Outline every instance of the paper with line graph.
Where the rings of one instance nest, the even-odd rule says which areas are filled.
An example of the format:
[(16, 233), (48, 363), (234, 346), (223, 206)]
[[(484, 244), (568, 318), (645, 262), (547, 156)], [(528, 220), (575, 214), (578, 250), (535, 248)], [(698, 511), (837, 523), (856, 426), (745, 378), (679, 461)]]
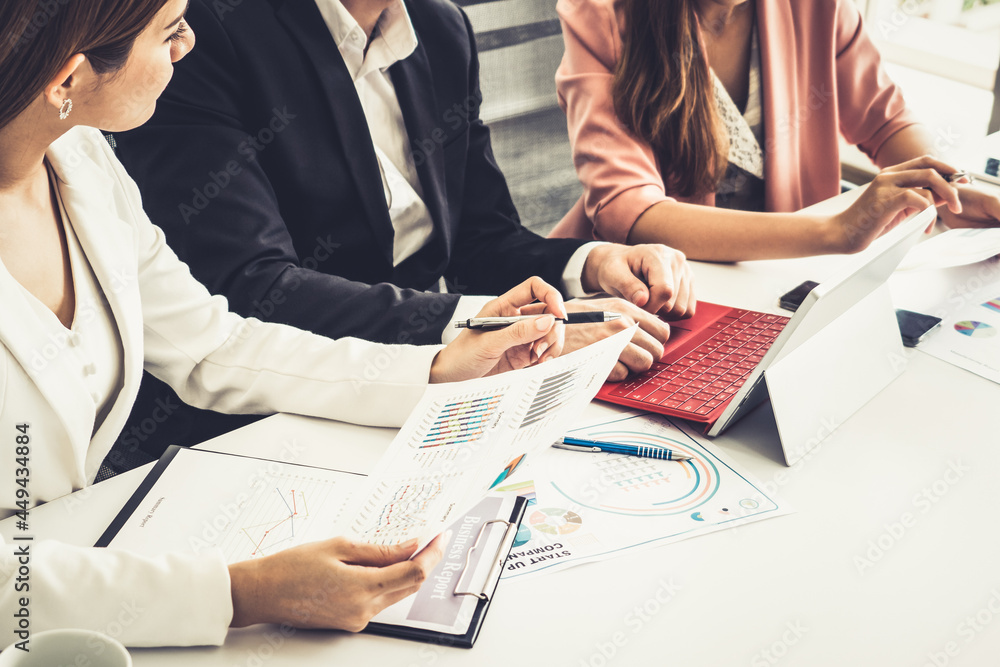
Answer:
[(152, 555), (174, 551), (182, 544), (195, 554), (210, 549), (220, 549), (228, 563), (263, 557), (297, 545), (338, 535), (335, 527), (346, 522), (345, 511), (351, 500), (367, 482), (365, 475), (180, 447), (161, 460), (133, 499), (116, 522), (120, 526), (110, 546)]

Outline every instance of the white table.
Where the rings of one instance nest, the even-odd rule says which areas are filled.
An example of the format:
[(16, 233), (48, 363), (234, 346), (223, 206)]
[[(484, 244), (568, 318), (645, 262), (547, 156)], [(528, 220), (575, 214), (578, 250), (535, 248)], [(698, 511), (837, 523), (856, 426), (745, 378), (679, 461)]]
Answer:
[[(358, 665), (397, 666), (526, 664), (554, 666), (657, 665), (943, 665), (995, 665), (1000, 643), (1000, 522), (997, 518), (1000, 386), (914, 351), (907, 371), (795, 467), (785, 468), (767, 409), (758, 409), (715, 442), (793, 506), (798, 513), (532, 579), (502, 582), (475, 649), (465, 650), (341, 632), (298, 631), (285, 636), (272, 626), (232, 631), (224, 648), (132, 650), (136, 665)], [(279, 415), (208, 443), (213, 448), (359, 470), (371, 468), (393, 432)], [(697, 286), (700, 299), (776, 312), (777, 296), (807, 278), (820, 278), (838, 258), (720, 265), (698, 264)], [(38, 534), (77, 544), (92, 544), (142, 477), (143, 471), (134, 471), (32, 511)], [(912, 306), (983, 268), (978, 267), (893, 277), (897, 305)], [(13, 531), (9, 520), (0, 529), (8, 538)]]

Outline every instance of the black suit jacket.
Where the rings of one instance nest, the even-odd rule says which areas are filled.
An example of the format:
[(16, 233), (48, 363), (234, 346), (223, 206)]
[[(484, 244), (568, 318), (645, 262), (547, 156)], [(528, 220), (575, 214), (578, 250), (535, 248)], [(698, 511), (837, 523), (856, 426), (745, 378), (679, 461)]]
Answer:
[(496, 295), (534, 274), (558, 286), (564, 267), (581, 241), (544, 239), (521, 226), (504, 178), (493, 158), (489, 130), (479, 118), (478, 64), (472, 30), (462, 10), (447, 0), (407, 0), (407, 7), (419, 39), (415, 53), (389, 69), (401, 107), (426, 203), (434, 222), (434, 233), (427, 246), (399, 266), (392, 267), (393, 230), (383, 194), (378, 164), (352, 78), (313, 0), (243, 0), (239, 3), (194, 0), (187, 16), (198, 40), (195, 49), (181, 62), (150, 123), (118, 138), (120, 157), (139, 184), (149, 217), (164, 229), (170, 244), (209, 290), (227, 295), (235, 311), (289, 324), (331, 336), (353, 335), (383, 342), (438, 343), (457, 301), (457, 295), (426, 294), (444, 275), (453, 292)]
[[(558, 286), (566, 264), (582, 241), (544, 239), (521, 226), (508, 189), (493, 156), (488, 129), (479, 118), (481, 99), (477, 56), (472, 28), (462, 10), (448, 0), (405, 0), (419, 42), (415, 53), (390, 68), (434, 231), (428, 245), (397, 267), (392, 266), (393, 230), (385, 202), (377, 160), (353, 81), (314, 0), (192, 0), (187, 17), (198, 39), (195, 49), (179, 63), (152, 119), (140, 129), (118, 135), (118, 155), (138, 183), (147, 213), (165, 232), (169, 244), (211, 291), (227, 296), (234, 311), (292, 325), (332, 337), (351, 336), (392, 343), (437, 343), (450, 320), (459, 295), (429, 292), (443, 275), (451, 292), (496, 295), (534, 274)], [(168, 389), (147, 375), (128, 432), (154, 454), (169, 442), (192, 443), (226, 429), (232, 422), (223, 419), (211, 427), (185, 409), (176, 409), (169, 423), (136, 431), (164, 401), (177, 403)]]

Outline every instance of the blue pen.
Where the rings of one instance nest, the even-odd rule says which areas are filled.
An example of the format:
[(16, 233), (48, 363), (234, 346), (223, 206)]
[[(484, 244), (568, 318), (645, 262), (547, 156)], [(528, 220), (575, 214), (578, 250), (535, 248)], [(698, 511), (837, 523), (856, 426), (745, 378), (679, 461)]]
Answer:
[(693, 458), (663, 447), (643, 445), (630, 445), (567, 437), (563, 437), (560, 441), (555, 443), (553, 447), (570, 451), (587, 452), (598, 452), (619, 454), (675, 461), (684, 461), (689, 460)]

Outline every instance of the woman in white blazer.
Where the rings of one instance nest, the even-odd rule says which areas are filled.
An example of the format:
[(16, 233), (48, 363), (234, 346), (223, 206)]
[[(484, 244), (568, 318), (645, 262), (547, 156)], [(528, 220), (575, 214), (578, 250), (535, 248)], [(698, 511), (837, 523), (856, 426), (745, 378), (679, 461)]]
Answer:
[[(284, 326), (264, 323), (229, 313), (225, 299), (208, 294), (165, 244), (163, 234), (144, 216), (138, 191), (95, 126), (119, 132), (145, 122), (170, 76), (172, 65), (193, 46), (193, 35), (183, 19), (185, 0), (74, 0), (60, 3), (31, 0), (4, 0), (0, 10), (0, 456), (0, 518), (90, 485), (131, 409), (143, 367), (170, 384), (191, 405), (227, 412), (268, 413), (282, 411), (384, 426), (401, 425), (428, 382), (460, 380), (535, 363), (560, 353), (562, 329), (549, 314), (491, 334), (464, 334), (447, 347), (384, 346), (353, 339), (334, 341)], [(59, 626), (105, 630), (126, 608), (138, 610), (119, 638), (130, 645), (221, 644), (229, 627), (265, 622), (358, 630), (380, 609), (413, 592), (441, 555), (436, 542), (410, 560), (415, 545), (382, 549), (337, 538), (227, 568), (220, 555), (147, 557), (43, 542), (31, 545), (29, 588), (18, 586), (15, 547), (0, 543), (0, 615), (10, 620), (22, 597), (30, 598), (32, 632)], [(535, 278), (485, 307), (483, 315), (509, 315), (538, 298), (558, 317), (566, 317), (558, 291)]]

